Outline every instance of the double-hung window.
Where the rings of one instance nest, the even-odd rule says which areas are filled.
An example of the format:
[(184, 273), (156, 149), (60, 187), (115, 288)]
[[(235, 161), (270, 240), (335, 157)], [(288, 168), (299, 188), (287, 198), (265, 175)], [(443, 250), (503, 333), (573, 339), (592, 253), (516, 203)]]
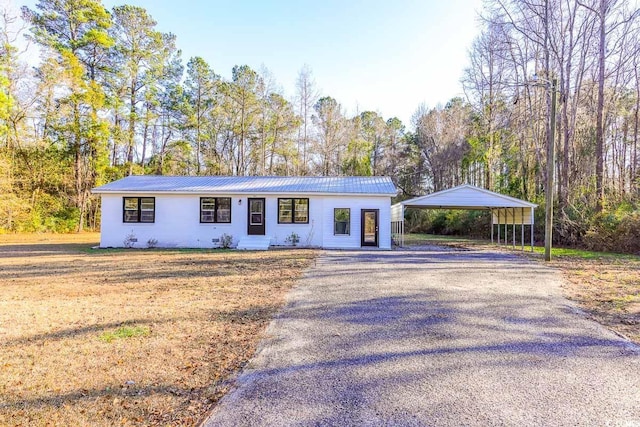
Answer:
[(128, 223), (155, 223), (155, 197), (123, 197), (123, 222)]
[(309, 198), (280, 198), (278, 201), (278, 223), (284, 224), (288, 223), (309, 224)]
[(350, 235), (350, 208), (334, 208), (334, 235)]
[(225, 197), (202, 197), (200, 200), (200, 223), (231, 223), (231, 198)]

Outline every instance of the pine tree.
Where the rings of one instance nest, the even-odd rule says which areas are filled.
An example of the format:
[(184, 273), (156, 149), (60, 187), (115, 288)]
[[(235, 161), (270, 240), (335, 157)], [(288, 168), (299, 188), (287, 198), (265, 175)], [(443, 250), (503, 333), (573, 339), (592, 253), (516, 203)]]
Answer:
[(109, 13), (98, 0), (40, 0), (36, 6), (37, 12), (24, 6), (23, 11), (24, 19), (31, 24), (32, 37), (59, 66), (63, 72), (60, 84), (65, 85), (67, 90), (61, 92), (58, 102), (65, 107), (65, 112), (53, 126), (59, 143), (65, 145), (69, 156), (73, 158), (74, 188), (75, 203), (78, 210), (78, 232), (83, 230), (90, 201), (90, 189), (100, 182), (102, 172), (107, 164), (108, 123), (100, 116), (99, 111), (104, 107), (105, 99), (102, 87), (98, 80), (103, 71), (101, 64), (113, 42), (107, 31), (112, 21)]

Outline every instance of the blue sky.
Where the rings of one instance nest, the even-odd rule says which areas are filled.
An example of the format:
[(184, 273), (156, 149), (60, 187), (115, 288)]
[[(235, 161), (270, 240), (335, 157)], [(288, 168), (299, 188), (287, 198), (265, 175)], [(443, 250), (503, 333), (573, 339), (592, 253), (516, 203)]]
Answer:
[[(192, 56), (201, 56), (222, 76), (230, 78), (232, 66), (246, 64), (257, 70), (263, 65), (270, 70), (288, 97), (294, 96), (296, 75), (304, 63), (311, 67), (320, 93), (337, 99), (349, 114), (367, 110), (377, 111), (386, 118), (397, 116), (408, 126), (412, 114), (422, 102), (430, 108), (461, 93), (460, 78), (467, 63), (467, 53), (473, 39), (478, 32), (477, 13), (481, 6), (481, 0), (342, 0), (300, 1), (290, 0), (259, 1), (225, 0), (136, 0), (122, 1), (102, 0), (107, 8), (126, 3), (144, 7), (157, 21), (159, 30), (176, 34), (178, 46), (182, 50), (185, 63)], [(33, 7), (35, 0), (0, 0)]]

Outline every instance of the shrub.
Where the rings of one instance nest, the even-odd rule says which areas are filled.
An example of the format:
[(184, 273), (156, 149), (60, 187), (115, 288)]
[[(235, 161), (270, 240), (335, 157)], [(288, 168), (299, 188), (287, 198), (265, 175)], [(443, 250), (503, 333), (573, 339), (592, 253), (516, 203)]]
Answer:
[(220, 237), (220, 247), (226, 249), (230, 248), (232, 244), (233, 240), (233, 236), (225, 233), (223, 233)]
[(635, 212), (622, 219), (618, 228), (617, 229), (617, 236), (618, 245), (617, 249), (624, 252), (636, 254), (640, 254), (640, 213)]
[(487, 237), (490, 233), (490, 215), (488, 211), (458, 210), (415, 210), (413, 209), (408, 211), (405, 227), (408, 232), (477, 237)]
[(586, 249), (598, 251), (620, 252), (625, 253), (640, 254), (640, 220), (640, 213), (634, 212), (629, 214), (619, 213), (603, 212), (595, 217), (593, 223), (585, 234), (583, 241), (583, 245)]
[(293, 232), (290, 235), (285, 238), (285, 242), (292, 245), (293, 246), (297, 246), (300, 240), (300, 236), (297, 233)]
[[(589, 223), (588, 216), (592, 214), (585, 206), (575, 206), (571, 205), (561, 210), (555, 215), (554, 228), (554, 239), (555, 243), (561, 243), (562, 245), (575, 247), (581, 244), (589, 228)], [(540, 222), (544, 226), (544, 217)], [(537, 209), (543, 212), (543, 209)]]
[(137, 238), (133, 232), (133, 231), (126, 235), (124, 240), (123, 241), (124, 247), (127, 248), (132, 248), (134, 247), (136, 242), (137, 242)]

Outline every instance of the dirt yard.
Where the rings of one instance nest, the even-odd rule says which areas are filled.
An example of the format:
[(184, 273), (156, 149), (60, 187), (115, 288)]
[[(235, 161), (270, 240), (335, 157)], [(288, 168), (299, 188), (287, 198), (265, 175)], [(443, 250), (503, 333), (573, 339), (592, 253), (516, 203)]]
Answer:
[(0, 425), (91, 425), (102, 426), (125, 425), (196, 425), (227, 388), (229, 379), (251, 356), (267, 323), (282, 304), (285, 293), (317, 255), (313, 250), (282, 250), (263, 252), (240, 252), (217, 250), (90, 250), (98, 241), (97, 233), (65, 236), (39, 235), (0, 235)]

